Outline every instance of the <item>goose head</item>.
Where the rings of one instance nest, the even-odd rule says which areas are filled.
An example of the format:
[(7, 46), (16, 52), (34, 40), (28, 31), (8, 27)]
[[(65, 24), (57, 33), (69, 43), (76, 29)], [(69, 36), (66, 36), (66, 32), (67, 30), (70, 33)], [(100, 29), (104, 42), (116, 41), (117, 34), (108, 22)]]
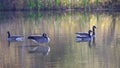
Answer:
[(98, 28), (95, 26), (93, 26), (93, 29)]
[(43, 35), (43, 39), (44, 37), (47, 41), (48, 40), (49, 43), (50, 39), (47, 35), (46, 33), (43, 33), (42, 37)]
[(91, 37), (91, 34), (92, 30), (90, 30), (88, 31), (89, 37)]
[(42, 34), (43, 37), (47, 37), (47, 34), (45, 33)]
[(97, 27), (95, 26), (94, 26), (93, 25), (92, 29), (94, 32)]

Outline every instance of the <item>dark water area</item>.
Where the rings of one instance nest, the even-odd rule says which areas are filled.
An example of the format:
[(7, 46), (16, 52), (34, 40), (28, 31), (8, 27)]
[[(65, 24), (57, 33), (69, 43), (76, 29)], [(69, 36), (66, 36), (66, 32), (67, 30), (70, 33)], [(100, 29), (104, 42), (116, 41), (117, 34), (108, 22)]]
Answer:
[[(40, 12), (20, 12), (18, 11), (14, 12), (8, 11), (10, 12), (0, 12), (0, 68), (120, 68), (120, 60), (119, 62), (120, 56), (119, 52), (120, 50), (120, 23), (120, 13), (118, 12), (99, 12), (101, 13), (93, 12), (83, 12), (75, 11), (71, 12), (67, 11), (59, 12), (60, 11)], [(96, 36), (94, 40), (90, 42), (76, 42), (75, 39), (76, 35), (74, 34), (77, 32), (88, 32), (88, 30), (92, 28), (95, 24), (96, 28)], [(50, 39), (50, 43), (41, 44), (35, 43), (27, 38), (28, 36), (33, 35), (41, 35), (41, 34), (46, 32)], [(8, 42), (7, 39), (7, 31), (10, 31), (11, 35), (20, 35), (24, 36), (24, 41), (18, 42)]]

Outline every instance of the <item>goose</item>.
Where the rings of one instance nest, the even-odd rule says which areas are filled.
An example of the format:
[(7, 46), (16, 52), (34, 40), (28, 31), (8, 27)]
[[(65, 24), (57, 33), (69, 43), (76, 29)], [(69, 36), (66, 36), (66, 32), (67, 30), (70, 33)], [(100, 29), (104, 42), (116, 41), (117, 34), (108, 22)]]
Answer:
[[(77, 34), (76, 32), (77, 36), (85, 36), (83, 37), (89, 36), (89, 33), (83, 33), (77, 32)], [(93, 26), (92, 29), (92, 33), (93, 31), (92, 36), (95, 37), (95, 30), (96, 26)], [(91, 35), (91, 34), (90, 33), (90, 35)]]
[(88, 36), (76, 36), (76, 42), (84, 42), (91, 41), (91, 35), (90, 35), (92, 31), (90, 29), (88, 32)]
[(16, 41), (23, 41), (23, 37), (25, 36), (20, 36), (14, 35), (16, 36), (11, 36), (9, 31), (7, 32), (8, 36), (7, 39), (9, 42)]
[(37, 35), (28, 36), (28, 39), (31, 39), (33, 42), (38, 43), (48, 43), (50, 40), (49, 36), (48, 38), (47, 35), (48, 34), (44, 33), (43, 34), (39, 36)]

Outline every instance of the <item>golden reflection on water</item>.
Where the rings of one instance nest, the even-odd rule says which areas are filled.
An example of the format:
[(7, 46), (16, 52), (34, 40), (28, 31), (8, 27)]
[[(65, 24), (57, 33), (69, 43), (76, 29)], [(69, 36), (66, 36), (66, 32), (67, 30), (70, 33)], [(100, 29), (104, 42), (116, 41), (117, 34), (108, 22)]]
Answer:
[[(111, 13), (113, 14), (105, 13), (89, 13), (69, 12), (57, 13), (53, 12), (43, 13), (38, 13), (24, 12), (26, 13), (20, 12), (14, 12), (16, 13), (10, 12), (3, 12), (3, 17), (0, 21), (0, 68), (119, 68), (119, 61), (120, 57), (119, 53), (120, 49), (119, 50), (120, 40), (120, 22), (119, 24), (120, 18), (120, 14), (118, 13)], [(32, 54), (28, 52), (29, 48), (29, 45), (36, 45), (36, 43), (32, 42), (33, 41), (27, 39), (27, 36), (32, 35), (38, 35), (43, 33), (44, 32), (48, 34), (48, 35), (51, 39), (50, 43), (46, 44), (39, 44), (42, 46), (50, 46), (51, 50), (49, 54), (45, 56), (38, 53), (32, 53)], [(78, 32), (87, 32), (94, 25), (98, 26), (97, 27), (96, 32), (96, 37), (94, 42), (83, 42), (79, 43), (75, 42), (75, 33)], [(23, 35), (25, 40), (22, 42), (11, 42), (9, 47), (7, 40), (6, 42), (7, 37), (7, 33), (5, 33), (9, 30), (12, 36), (13, 35)]]

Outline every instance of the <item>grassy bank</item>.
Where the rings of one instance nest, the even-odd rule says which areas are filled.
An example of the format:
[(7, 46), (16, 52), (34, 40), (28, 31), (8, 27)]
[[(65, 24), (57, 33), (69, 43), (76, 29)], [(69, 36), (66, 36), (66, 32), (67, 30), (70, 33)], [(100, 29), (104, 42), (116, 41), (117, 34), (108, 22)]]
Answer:
[(0, 10), (50, 10), (48, 9), (52, 10), (50, 9), (54, 10), (58, 10), (69, 9), (90, 9), (101, 8), (99, 9), (104, 8), (108, 8), (115, 7), (116, 9), (115, 5), (118, 5), (116, 6), (120, 5), (120, 2), (116, 0), (111, 1), (113, 0), (3, 0), (1, 1), (0, 2)]

